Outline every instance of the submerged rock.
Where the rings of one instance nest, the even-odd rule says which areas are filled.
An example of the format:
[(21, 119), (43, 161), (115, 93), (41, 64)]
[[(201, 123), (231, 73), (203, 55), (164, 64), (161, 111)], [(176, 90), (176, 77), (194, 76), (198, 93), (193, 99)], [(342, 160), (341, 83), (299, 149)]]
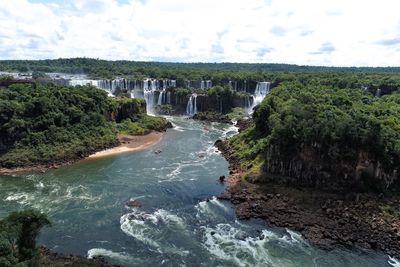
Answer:
[(138, 200), (134, 199), (131, 199), (126, 202), (126, 206), (133, 208), (141, 208), (143, 205), (143, 203)]

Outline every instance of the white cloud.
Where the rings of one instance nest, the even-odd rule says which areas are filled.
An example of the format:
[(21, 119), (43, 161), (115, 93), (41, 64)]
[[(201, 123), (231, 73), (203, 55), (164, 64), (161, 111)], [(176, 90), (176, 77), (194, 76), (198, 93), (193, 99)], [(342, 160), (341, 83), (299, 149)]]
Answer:
[(114, 0), (78, 0), (65, 3), (53, 0), (15, 0), (3, 2), (0, 9), (0, 59), (36, 59), (66, 57), (89, 57), (109, 59), (177, 61), (190, 62), (265, 62), (344, 66), (355, 65), (379, 66), (400, 65), (400, 17), (396, 14), (399, 6), (396, 0), (365, 1), (357, 0), (305, 0), (301, 1), (293, 0), (133, 0), (118, 1)]

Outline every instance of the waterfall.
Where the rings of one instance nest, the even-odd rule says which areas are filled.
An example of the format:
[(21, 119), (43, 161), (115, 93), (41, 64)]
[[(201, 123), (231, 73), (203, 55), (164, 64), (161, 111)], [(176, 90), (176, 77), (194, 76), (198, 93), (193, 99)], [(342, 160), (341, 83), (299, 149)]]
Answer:
[(381, 90), (379, 87), (376, 91), (375, 95), (376, 97), (380, 97), (381, 95)]
[(212, 87), (212, 81), (211, 80), (207, 80), (206, 83), (206, 87), (205, 85), (206, 88), (204, 89), (208, 89)]
[[(132, 98), (138, 97), (139, 98), (143, 98), (146, 100), (147, 108), (147, 113), (153, 113), (153, 109), (155, 104), (161, 105), (167, 103), (171, 104), (171, 97), (170, 93), (166, 93), (166, 89), (176, 87), (176, 80), (171, 80), (167, 79), (159, 80), (155, 79), (147, 78), (143, 80), (128, 80), (123, 78), (119, 78), (111, 80), (103, 79), (105, 80), (93, 80), (85, 79), (86, 76), (77, 78), (75, 77), (68, 79), (68, 85), (74, 86), (78, 86), (91, 85), (103, 90), (107, 92), (109, 96), (113, 96), (115, 92), (116, 88), (127, 90)], [(162, 90), (160, 93), (159, 98), (155, 100), (155, 91)]]
[(269, 93), (270, 89), (270, 82), (258, 82), (256, 87), (254, 95), (254, 99), (253, 104), (254, 106), (260, 103), (261, 103), (265, 96)]
[[(252, 96), (245, 96), (244, 103), (245, 101), (244, 106), (244, 108), (246, 112), (246, 113), (250, 114), (252, 112), (252, 108), (253, 108), (252, 104), (254, 101), (254, 97)], [(253, 98), (251, 102), (250, 98)]]
[(165, 93), (165, 89), (163, 89), (160, 93), (158, 99), (158, 105), (163, 105), (164, 101), (165, 102), (163, 98), (163, 97)]
[(245, 96), (245, 108), (247, 109), (251, 107), (250, 98), (249, 96)]
[(167, 92), (167, 104), (171, 104), (171, 92)]
[(200, 89), (205, 90), (210, 88), (211, 86), (212, 88), (212, 81), (210, 80), (185, 80), (185, 86), (191, 88), (196, 89)]
[(186, 112), (188, 116), (189, 115), (192, 116), (197, 113), (197, 93), (196, 95), (195, 93), (191, 95), (187, 104)]

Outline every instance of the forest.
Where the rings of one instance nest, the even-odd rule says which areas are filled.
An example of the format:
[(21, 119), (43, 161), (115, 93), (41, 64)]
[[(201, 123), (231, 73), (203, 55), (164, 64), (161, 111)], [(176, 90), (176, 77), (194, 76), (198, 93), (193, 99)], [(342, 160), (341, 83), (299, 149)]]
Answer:
[(0, 154), (0, 167), (9, 167), (30, 166), (36, 164), (49, 164), (59, 162), (65, 162), (87, 156), (91, 153), (117, 144), (117, 133), (122, 132), (133, 134), (144, 134), (150, 131), (164, 127), (167, 122), (164, 118), (146, 116), (145, 102), (141, 99), (117, 98), (111, 98), (103, 91), (90, 86), (69, 87), (50, 85), (15, 84), (5, 88), (0, 88)]
[[(285, 82), (271, 91), (259, 106), (254, 110), (252, 126), (229, 140), (229, 144), (234, 148), (235, 154), (250, 177), (260, 176), (252, 179), (265, 179), (266, 174), (281, 174), (294, 177), (300, 183), (310, 186), (315, 186), (322, 182), (322, 186), (339, 184), (343, 186), (350, 183), (355, 186), (357, 179), (361, 177), (361, 182), (365, 182), (364, 189), (372, 189), (381, 190), (399, 186), (397, 174), (400, 163), (400, 96), (398, 92), (380, 97), (375, 97), (364, 90), (359, 90), (309, 84), (305, 85), (298, 82)], [(354, 177), (355, 169), (360, 167), (365, 160), (373, 164), (373, 171), (365, 167), (365, 172), (361, 172), (359, 177)], [(332, 174), (324, 181), (322, 176), (324, 172)], [(343, 178), (347, 174), (347, 181)]]

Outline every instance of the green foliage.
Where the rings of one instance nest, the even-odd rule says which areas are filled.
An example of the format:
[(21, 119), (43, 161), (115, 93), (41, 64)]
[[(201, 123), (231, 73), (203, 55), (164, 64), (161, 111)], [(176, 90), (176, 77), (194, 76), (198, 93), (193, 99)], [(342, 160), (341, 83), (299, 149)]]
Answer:
[(186, 97), (186, 96), (191, 94), (191, 90), (187, 88), (176, 88), (175, 91), (178, 96), (183, 97), (181, 96), (185, 97)]
[(235, 107), (237, 108), (233, 108), (228, 114), (226, 114), (229, 118), (229, 119), (233, 120), (237, 120), (246, 116), (247, 115), (246, 111), (243, 108), (239, 107)]
[(143, 114), (142, 115), (138, 115), (131, 118), (125, 120), (120, 123), (116, 124), (116, 128), (117, 128), (119, 133), (125, 134), (136, 135), (143, 135), (148, 133), (154, 130), (161, 130), (165, 129), (168, 122), (165, 118), (160, 117), (156, 117)]
[(14, 80), (13, 76), (7, 75), (0, 75), (0, 81), (7, 81)]
[(230, 141), (243, 165), (247, 169), (258, 156), (266, 157), (269, 150), (279, 151), (273, 157), (288, 158), (301, 152), (304, 147), (317, 147), (323, 161), (344, 162), (356, 159), (360, 150), (368, 153), (381, 163), (383, 169), (390, 172), (400, 166), (400, 94), (396, 93), (378, 98), (363, 90), (347, 89), (340, 89), (336, 87), (316, 85), (305, 86), (298, 82), (287, 82), (273, 89), (256, 109), (253, 116), (254, 124), (251, 128), (234, 137)]
[(172, 105), (171, 104), (168, 104), (164, 105), (157, 105), (155, 108), (155, 110), (156, 114), (171, 115), (174, 111), (174, 109)]
[(157, 128), (159, 122), (166, 120), (153, 117), (149, 118), (144, 115), (146, 108), (145, 101), (141, 99), (119, 98), (108, 97), (105, 92), (90, 86), (67, 87), (48, 85), (39, 85), (35, 88), (25, 84), (16, 84), (0, 90), (0, 150), (0, 167), (8, 167), (27, 166), (37, 164), (47, 164), (72, 160), (85, 156), (91, 153), (117, 144), (117, 134), (118, 130), (125, 127), (118, 126), (118, 122), (128, 119), (132, 120), (138, 128), (129, 132), (142, 134)]
[(11, 213), (9, 216), (0, 221), (0, 266), (31, 266), (39, 257), (36, 245), (36, 240), (42, 228), (50, 223), (46, 216), (46, 215), (34, 210), (28, 210), (24, 211)]
[(28, 165), (36, 163), (49, 163), (57, 160), (61, 161), (70, 159), (107, 146), (114, 143), (116, 139), (116, 133), (104, 115), (110, 110), (110, 103), (105, 92), (92, 87), (66, 87), (38, 85), (36, 90), (29, 85), (17, 84), (0, 91), (0, 134), (2, 138), (0, 142), (0, 166), (9, 167)]

